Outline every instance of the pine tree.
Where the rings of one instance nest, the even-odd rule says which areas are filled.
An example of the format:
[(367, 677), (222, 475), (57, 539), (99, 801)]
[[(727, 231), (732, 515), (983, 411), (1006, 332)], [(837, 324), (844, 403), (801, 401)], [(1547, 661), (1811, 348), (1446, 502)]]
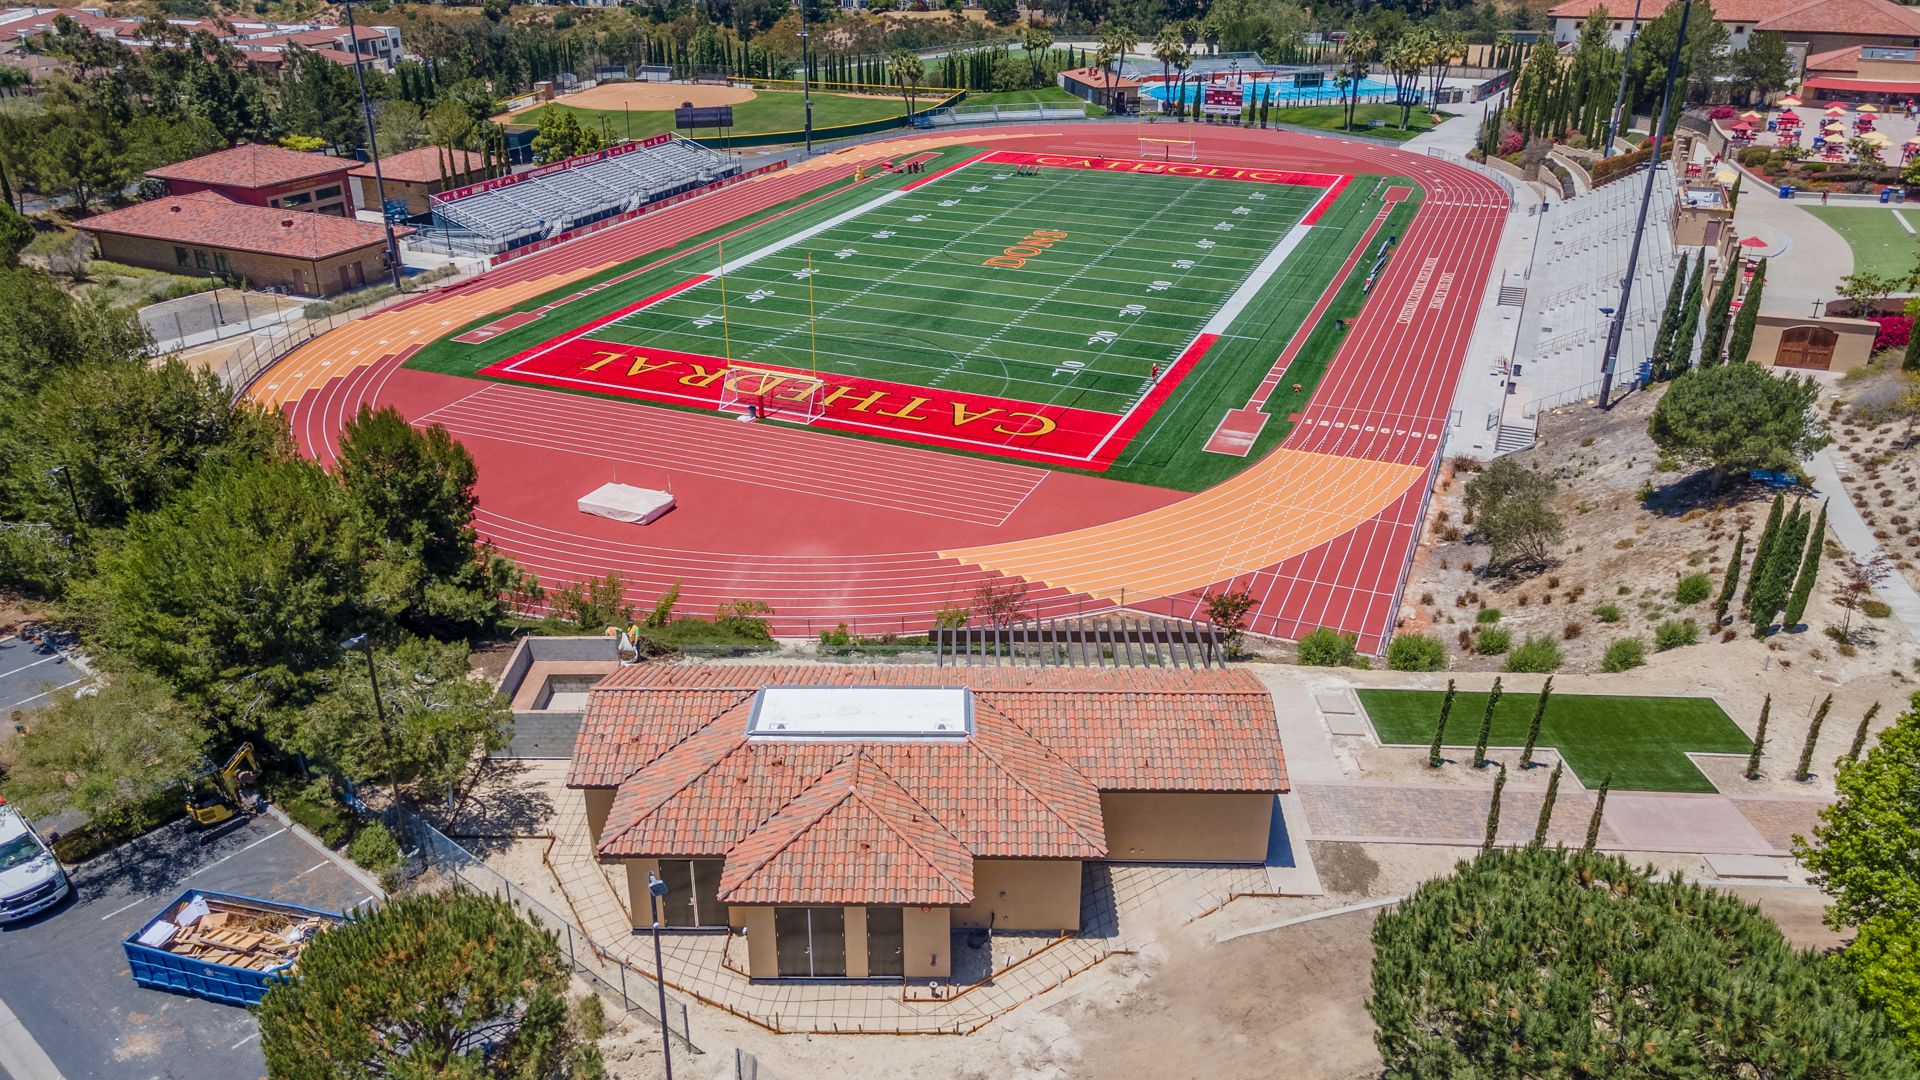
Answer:
[(1593, 810), (1591, 814), (1582, 850), (1589, 852), (1593, 851), (1597, 843), (1603, 822), (1604, 809), (1611, 783), (1611, 772), (1604, 777), (1597, 794)]
[(1728, 362), (1742, 362), (1747, 360), (1751, 346), (1763, 292), (1767, 261), (1764, 257), (1759, 263), (1743, 298), (1738, 315), (1734, 322), (1728, 356)]
[(1795, 775), (1795, 780), (1804, 782), (1811, 778), (1810, 766), (1820, 732), (1832, 704), (1832, 695), (1828, 694), (1823, 700), (1810, 724)]
[(1800, 625), (1817, 577), (1826, 524), (1826, 507), (1823, 503), (1818, 519), (1814, 527), (1788, 601), (1783, 621), (1784, 626), (1791, 627)]
[(1750, 780), (1758, 780), (1760, 776), (1760, 767), (1767, 734), (1767, 729), (1770, 713), (1771, 695), (1767, 694), (1763, 701), (1763, 707), (1758, 721), (1744, 776)]
[(1783, 517), (1785, 505), (1783, 493), (1777, 493), (1755, 548), (1753, 564), (1749, 570), (1746, 590), (1743, 596), (1743, 603), (1751, 603), (1756, 585), (1761, 576), (1778, 536), (1779, 528)]
[(1728, 610), (1737, 590), (1746, 535), (1744, 527), (1738, 534), (1716, 603), (1715, 625), (1719, 626), (1725, 622)]
[(1681, 316), (1668, 357), (1669, 377), (1675, 377), (1692, 367), (1694, 344), (1700, 322), (1703, 292), (1705, 250), (1703, 248), (1696, 258), (1695, 269), (1684, 299)]
[(1674, 335), (1681, 320), (1681, 312), (1687, 287), (1687, 265), (1683, 258), (1671, 283), (1661, 320), (1656, 331), (1653, 353), (1653, 379), (1663, 382), (1668, 376)]
[(1535, 846), (1545, 845), (1564, 765), (1563, 761), (1557, 762), (1551, 775), (1538, 820), (1532, 843)]
[(1531, 718), (1528, 732), (1520, 763), (1522, 770), (1532, 767), (1531, 759), (1539, 736), (1545, 712), (1552, 693), (1553, 679), (1550, 674), (1542, 687), (1538, 697), (1536, 708)]
[(1703, 367), (1719, 364), (1733, 317), (1731, 305), (1738, 274), (1736, 267), (1724, 267), (1721, 279), (1716, 288), (1708, 314), (1699, 365)]
[(1499, 826), (1502, 794), (1507, 775), (1506, 766), (1501, 764), (1494, 783), (1486, 825), (1486, 830), (1482, 848), (1483, 854), (1492, 850), (1495, 844)]
[(1846, 756), (1848, 761), (1855, 762), (1859, 760), (1869, 733), (1869, 726), (1879, 711), (1881, 706), (1879, 702), (1874, 702), (1862, 717)]
[(1456, 692), (1454, 679), (1449, 679), (1441, 705), (1438, 719), (1429, 752), (1428, 764), (1433, 768), (1440, 768), (1443, 762), (1442, 753), (1443, 737)]
[(1488, 695), (1485, 710), (1476, 741), (1473, 761), (1475, 768), (1483, 768), (1488, 762), (1486, 755), (1496, 706), (1503, 692), (1500, 677), (1496, 676), (1495, 682)]

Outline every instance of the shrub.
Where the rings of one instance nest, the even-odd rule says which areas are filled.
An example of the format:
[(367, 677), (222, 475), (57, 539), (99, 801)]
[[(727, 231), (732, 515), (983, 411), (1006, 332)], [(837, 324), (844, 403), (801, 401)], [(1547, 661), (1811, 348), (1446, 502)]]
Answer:
[(1869, 599), (1862, 602), (1860, 606), (1861, 613), (1866, 616), (1877, 619), (1889, 617), (1892, 613), (1889, 605), (1882, 601)]
[(1655, 651), (1664, 651), (1678, 647), (1692, 645), (1698, 642), (1701, 630), (1695, 620), (1689, 619), (1667, 620), (1659, 624), (1655, 633)]
[(1583, 632), (1584, 628), (1582, 624), (1576, 621), (1569, 621), (1563, 626), (1562, 636), (1564, 640), (1574, 640), (1580, 637)]
[(1594, 610), (1594, 615), (1597, 621), (1607, 624), (1618, 623), (1622, 618), (1622, 614), (1618, 605), (1611, 603), (1607, 603), (1597, 606)]
[(1644, 665), (1645, 661), (1645, 644), (1637, 637), (1618, 639), (1611, 643), (1604, 654), (1601, 664), (1601, 671), (1609, 673), (1619, 673)]
[(1349, 666), (1356, 660), (1355, 639), (1328, 627), (1320, 627), (1301, 639), (1297, 651), (1297, 662), (1302, 665), (1332, 667)]
[(330, 848), (338, 848), (352, 837), (354, 820), (334, 793), (331, 783), (323, 777), (302, 785), (293, 779), (267, 785), (267, 796), (292, 819), (309, 830)]
[(1563, 664), (1563, 658), (1559, 645), (1552, 637), (1544, 635), (1531, 635), (1508, 655), (1504, 669), (1509, 672), (1546, 674), (1557, 670)]
[(1438, 637), (1421, 634), (1401, 634), (1395, 636), (1390, 643), (1387, 652), (1388, 668), (1397, 671), (1436, 671), (1444, 669), (1446, 662), (1446, 651), (1443, 643)]
[(1478, 635), (1475, 645), (1475, 651), (1481, 655), (1490, 656), (1504, 654), (1511, 645), (1511, 632), (1501, 628), (1486, 628)]
[(1713, 593), (1711, 575), (1704, 573), (1693, 573), (1682, 577), (1677, 584), (1675, 592), (1676, 601), (1682, 605), (1693, 605), (1704, 601)]
[(400, 861), (399, 847), (395, 839), (380, 821), (372, 821), (363, 826), (348, 847), (347, 854), (352, 861), (370, 872), (378, 874), (397, 866)]
[(1476, 613), (1476, 622), (1485, 625), (1498, 623), (1502, 616), (1501, 610), (1493, 608), (1485, 608)]
[(1772, 154), (1768, 148), (1755, 146), (1744, 149), (1739, 153), (1738, 158), (1741, 164), (1750, 167), (1765, 165)]
[(1903, 315), (1867, 315), (1866, 318), (1877, 324), (1879, 328), (1873, 348), (1877, 351), (1899, 348), (1904, 349), (1910, 338), (1913, 320), (1911, 316)]

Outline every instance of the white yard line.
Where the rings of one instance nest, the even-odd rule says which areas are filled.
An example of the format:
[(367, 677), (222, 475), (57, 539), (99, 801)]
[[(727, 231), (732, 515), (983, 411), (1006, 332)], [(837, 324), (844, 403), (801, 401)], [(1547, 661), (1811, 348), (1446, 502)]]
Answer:
[(1913, 225), (1910, 224), (1900, 209), (1894, 209), (1891, 213), (1900, 225), (1910, 236), (1915, 235), (1916, 231)]

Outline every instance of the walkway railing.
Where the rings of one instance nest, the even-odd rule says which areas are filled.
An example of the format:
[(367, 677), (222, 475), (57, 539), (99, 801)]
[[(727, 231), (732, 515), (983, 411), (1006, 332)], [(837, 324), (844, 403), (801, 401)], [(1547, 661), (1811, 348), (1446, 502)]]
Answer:
[[(555, 933), (573, 969), (624, 1010), (657, 1025), (657, 992), (653, 976), (632, 968), (563, 917), (529, 895), (416, 814), (402, 807), (390, 806), (380, 815), (409, 857), (451, 877), (457, 886), (501, 897), (534, 917), (538, 925)], [(670, 992), (666, 997), (667, 1029), (681, 1047), (694, 1054), (703, 1052), (691, 1042), (688, 1007)]]

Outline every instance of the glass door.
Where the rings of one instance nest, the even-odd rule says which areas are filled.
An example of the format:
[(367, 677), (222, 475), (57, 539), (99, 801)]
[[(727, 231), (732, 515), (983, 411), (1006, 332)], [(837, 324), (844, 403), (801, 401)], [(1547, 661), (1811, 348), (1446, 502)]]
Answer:
[(822, 978), (845, 977), (844, 911), (839, 907), (828, 908), (775, 908), (775, 925), (777, 970), (780, 977)]

